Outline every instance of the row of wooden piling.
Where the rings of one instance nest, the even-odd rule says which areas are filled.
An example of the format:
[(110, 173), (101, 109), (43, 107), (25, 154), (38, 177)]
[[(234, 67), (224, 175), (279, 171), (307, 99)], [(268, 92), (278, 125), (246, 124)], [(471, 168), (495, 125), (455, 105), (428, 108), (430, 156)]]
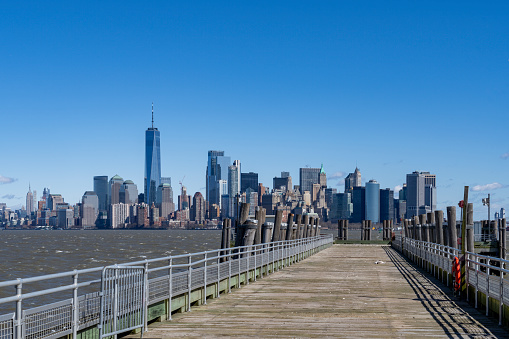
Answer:
[[(361, 241), (372, 241), (372, 232), (373, 224), (371, 220), (363, 220), (361, 227)], [(338, 240), (348, 240), (348, 234), (349, 220), (338, 220)], [(390, 240), (392, 237), (393, 224), (393, 220), (384, 220), (382, 223), (383, 227), (382, 228), (382, 234), (383, 240)]]
[[(312, 217), (308, 215), (304, 215), (289, 213), (287, 223), (282, 223), (283, 215), (283, 210), (276, 211), (275, 219), (274, 223), (265, 221), (266, 217), (266, 209), (258, 206), (255, 212), (255, 219), (248, 219), (249, 215), (250, 203), (241, 203), (239, 219), (236, 228), (235, 247), (256, 245), (264, 243), (274, 242), (284, 240), (292, 240), (312, 237), (320, 235), (319, 218)], [(231, 223), (232, 219), (225, 219), (223, 223), (221, 249), (226, 249), (230, 248), (231, 231), (232, 227)], [(226, 251), (220, 252), (225, 255)]]
[[(404, 236), (414, 239), (448, 246), (454, 248), (461, 249), (461, 227), (456, 221), (456, 206), (447, 206), (447, 225), (442, 224), (444, 220), (443, 211), (440, 210), (419, 215), (412, 218), (403, 220), (404, 232)], [(505, 258), (506, 252), (506, 218), (490, 221), (482, 220), (482, 235), (487, 236), (498, 236), (499, 242), (498, 243), (500, 257)], [(467, 207), (466, 230), (466, 250), (470, 252), (474, 252), (473, 204), (469, 203)]]

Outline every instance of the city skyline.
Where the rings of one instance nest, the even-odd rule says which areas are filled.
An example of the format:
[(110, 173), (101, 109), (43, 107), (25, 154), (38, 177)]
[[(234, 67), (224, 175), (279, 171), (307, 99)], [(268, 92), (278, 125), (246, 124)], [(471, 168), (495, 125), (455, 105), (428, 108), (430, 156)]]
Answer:
[[(161, 174), (173, 178), (174, 188), (183, 177), (189, 193), (200, 191), (205, 198), (204, 159), (209, 150), (221, 150), (242, 163), (242, 172), (259, 172), (259, 181), (269, 187), (282, 170), (290, 172), (296, 184), (299, 168), (316, 167), (323, 163), (331, 186), (343, 192), (344, 174), (352, 172), (356, 165), (363, 171), (363, 183), (375, 178), (381, 187), (394, 189), (405, 182), (405, 175), (414, 171), (430, 171), (437, 175), (438, 210), (462, 200), (464, 184), (471, 186), (470, 201), (474, 202), (476, 219), (488, 214), (480, 199), (491, 193), (492, 213), (508, 204), (509, 183), (506, 178), (509, 155), (507, 139), (508, 76), (509, 69), (507, 3), (477, 4), (469, 1), (460, 6), (397, 3), (361, 5), (330, 3), (210, 4), (204, 3), (178, 5), (162, 3), (120, 6), (109, 4), (74, 4), (34, 7), (16, 3), (6, 5), (5, 20), (0, 24), (7, 52), (0, 57), (3, 64), (1, 136), (8, 152), (0, 166), (0, 201), (10, 206), (24, 206), (29, 184), (40, 195), (45, 186), (74, 204), (88, 191), (93, 190), (93, 176), (116, 175), (132, 180), (143, 191), (144, 130), (150, 125), (150, 103), (154, 102), (158, 129), (161, 133)], [(289, 148), (284, 135), (287, 131), (300, 131)]]

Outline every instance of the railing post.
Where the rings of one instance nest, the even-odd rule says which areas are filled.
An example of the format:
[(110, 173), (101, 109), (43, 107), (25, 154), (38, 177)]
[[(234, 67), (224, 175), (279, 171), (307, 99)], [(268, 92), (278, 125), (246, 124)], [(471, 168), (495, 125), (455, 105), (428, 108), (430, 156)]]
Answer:
[(145, 260), (144, 267), (144, 282), (143, 295), (144, 293), (143, 302), (144, 313), (143, 316), (143, 321), (144, 325), (142, 329), (142, 333), (148, 331), (148, 315), (149, 293), (149, 287), (148, 272), (149, 264), (147, 260)]
[(216, 262), (217, 268), (217, 284), (216, 297), (219, 298), (220, 296), (220, 283), (221, 279), (220, 274), (220, 265), (221, 261), (220, 257), (221, 253), (220, 251), (217, 251), (217, 264)]
[(188, 257), (188, 294), (187, 311), (190, 312), (191, 310), (191, 290), (192, 272), (192, 258), (190, 254)]
[(74, 284), (73, 293), (73, 303), (72, 310), (73, 324), (72, 322), (73, 330), (73, 339), (77, 338), (77, 332), (79, 324), (79, 311), (78, 290), (78, 275), (77, 270), (74, 270), (75, 274), (73, 276), (73, 286)]
[(229, 267), (228, 282), (228, 293), (231, 293), (231, 262), (232, 264), (231, 255), (231, 248), (229, 248), (228, 251), (228, 263)]
[(203, 304), (206, 305), (207, 303), (207, 267), (207, 252), (205, 252), (204, 265), (204, 293)]
[(173, 278), (172, 277), (172, 258), (170, 258), (169, 261), (169, 304), (168, 302), (169, 312), (168, 310), (169, 320), (173, 319), (172, 318), (172, 288), (173, 290), (172, 282)]
[(489, 296), (490, 290), (489, 281), (490, 271), (489, 264), (490, 266), (490, 261), (488, 258), (487, 262), (486, 273), (486, 284), (487, 288), (486, 295), (486, 316), (490, 315), (489, 314)]
[(257, 249), (258, 245), (255, 245), (254, 248), (254, 280), (256, 283), (257, 279), (257, 259), (258, 253)]
[(14, 324), (16, 328), (16, 339), (20, 339), (23, 338), (22, 333), (22, 323), (23, 325), (22, 316), (22, 280), (18, 278), (18, 283), (16, 286), (16, 294), (19, 299), (16, 302), (16, 314)]

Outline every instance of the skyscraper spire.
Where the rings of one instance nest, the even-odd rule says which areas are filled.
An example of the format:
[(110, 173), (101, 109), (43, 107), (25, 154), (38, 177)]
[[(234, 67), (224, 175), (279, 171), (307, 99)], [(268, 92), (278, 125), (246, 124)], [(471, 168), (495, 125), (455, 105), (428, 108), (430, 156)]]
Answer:
[(154, 114), (153, 105), (153, 101), (152, 103), (152, 130), (154, 127), (153, 128), (154, 121)]

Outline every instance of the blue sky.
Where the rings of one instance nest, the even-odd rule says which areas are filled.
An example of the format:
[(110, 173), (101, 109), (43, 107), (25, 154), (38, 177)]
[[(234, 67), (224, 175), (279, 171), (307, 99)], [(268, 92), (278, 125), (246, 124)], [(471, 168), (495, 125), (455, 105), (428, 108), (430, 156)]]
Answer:
[(492, 193), (493, 209), (509, 206), (507, 170), (509, 163), (508, 122), (509, 92), (509, 4), (505, 1), (478, 2), (336, 1), (181, 2), (165, 1), (146, 3), (126, 1), (67, 3), (69, 2), (5, 2), (0, 19), (0, 103), (0, 140), (4, 150), (0, 163), (0, 201), (10, 206), (23, 205), (29, 181), (40, 197), (44, 186), (63, 195), (66, 202), (77, 203), (85, 191), (93, 188), (93, 175), (118, 175), (134, 181), (142, 192), (145, 129), (150, 126), (150, 108), (154, 101), (156, 127), (161, 131), (162, 175), (172, 177), (175, 199), (182, 177), (189, 192), (204, 191), (207, 150), (222, 150), (242, 163), (242, 171), (259, 172), (261, 182), (272, 186), (272, 178), (287, 170), (298, 184), (298, 167), (319, 167), (322, 161), (327, 175), (339, 177), (328, 184), (343, 191), (341, 174), (353, 171), (357, 163), (364, 180), (375, 179), (384, 187), (396, 188), (414, 169), (437, 174), (439, 208), (455, 204), (463, 197), (463, 185), (471, 186), (470, 198), (475, 204), (476, 219), (487, 215), (480, 198)]

